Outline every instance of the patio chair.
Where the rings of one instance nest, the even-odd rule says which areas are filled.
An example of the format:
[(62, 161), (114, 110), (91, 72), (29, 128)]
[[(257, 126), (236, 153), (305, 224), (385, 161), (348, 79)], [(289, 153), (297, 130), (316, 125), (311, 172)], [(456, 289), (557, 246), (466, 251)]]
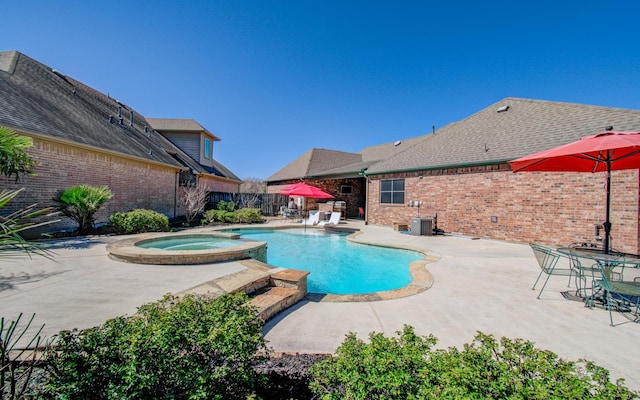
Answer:
[(319, 223), (319, 219), (320, 213), (318, 210), (310, 210), (309, 213), (309, 218), (307, 219), (303, 219), (302, 224), (307, 225), (316, 225)]
[(341, 213), (342, 212), (332, 212), (329, 220), (327, 221), (322, 221), (318, 223), (319, 226), (334, 225), (338, 225), (340, 221)]
[(570, 286), (571, 276), (575, 273), (570, 266), (565, 268), (556, 266), (561, 258), (565, 257), (556, 251), (556, 249), (538, 244), (531, 243), (530, 246), (533, 251), (541, 270), (532, 288), (534, 290), (540, 278), (543, 274), (547, 275), (544, 283), (537, 297), (539, 299), (546, 286), (551, 275), (568, 276), (569, 280), (568, 286)]
[(594, 255), (602, 252), (601, 247), (592, 244), (578, 243), (572, 243), (569, 248), (569, 255), (571, 266), (574, 271), (576, 284), (576, 295), (582, 297), (587, 307), (594, 307), (597, 299), (600, 299), (602, 292), (602, 288), (599, 284), (602, 278), (601, 273), (594, 258), (582, 256), (579, 253), (590, 252)]
[(604, 303), (610, 314), (610, 325), (614, 326), (612, 314), (612, 310), (617, 310), (621, 312), (625, 312), (630, 311), (635, 305), (635, 315), (634, 322), (638, 322), (640, 316), (638, 312), (640, 307), (640, 270), (637, 262), (632, 265), (625, 263), (624, 259), (612, 262), (611, 260), (601, 261), (597, 264), (601, 274), (601, 279), (598, 283), (604, 291)]

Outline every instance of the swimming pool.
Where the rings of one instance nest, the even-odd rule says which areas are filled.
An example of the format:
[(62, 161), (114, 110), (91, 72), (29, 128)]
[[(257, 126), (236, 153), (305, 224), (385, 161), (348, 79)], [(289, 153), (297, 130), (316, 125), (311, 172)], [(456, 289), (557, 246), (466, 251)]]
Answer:
[(398, 289), (408, 285), (412, 280), (409, 264), (424, 257), (420, 252), (353, 243), (346, 239), (347, 233), (328, 232), (318, 229), (248, 230), (232, 230), (243, 238), (267, 242), (267, 262), (272, 266), (304, 270), (309, 271), (308, 284), (308, 292), (330, 294), (363, 294)]

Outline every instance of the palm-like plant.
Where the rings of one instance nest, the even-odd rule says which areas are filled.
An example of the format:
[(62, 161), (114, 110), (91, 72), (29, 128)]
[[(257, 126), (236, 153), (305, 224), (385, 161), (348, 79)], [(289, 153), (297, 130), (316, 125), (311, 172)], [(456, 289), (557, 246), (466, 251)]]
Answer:
[(112, 197), (112, 193), (107, 186), (93, 186), (82, 184), (58, 192), (54, 200), (57, 204), (57, 208), (60, 213), (72, 219), (78, 223), (78, 229), (79, 233), (84, 233), (94, 228), (94, 214)]
[[(29, 254), (36, 254), (49, 257), (50, 253), (44, 248), (36, 243), (25, 240), (21, 234), (23, 231), (52, 223), (57, 221), (50, 218), (55, 214), (51, 208), (36, 209), (36, 203), (24, 208), (16, 211), (5, 216), (0, 216), (0, 252), (3, 252), (3, 257), (10, 255), (7, 251), (14, 251), (25, 252)], [(24, 189), (8, 190), (0, 192), (0, 209), (7, 205), (10, 201), (18, 195)], [(41, 222), (36, 222), (32, 221), (34, 217), (44, 216), (49, 218)]]
[(16, 134), (16, 132), (8, 128), (0, 126), (0, 174), (9, 177), (14, 176), (16, 183), (19, 179), (20, 175), (33, 173), (32, 169), (34, 165), (33, 160), (25, 153), (25, 149), (32, 146), (32, 138)]

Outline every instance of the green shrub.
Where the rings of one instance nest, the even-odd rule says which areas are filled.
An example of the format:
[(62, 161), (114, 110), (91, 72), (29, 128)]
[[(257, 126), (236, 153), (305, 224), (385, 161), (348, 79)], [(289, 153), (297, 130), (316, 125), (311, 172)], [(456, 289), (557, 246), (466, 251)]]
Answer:
[(169, 220), (165, 215), (151, 210), (138, 209), (123, 213), (117, 212), (111, 215), (109, 223), (119, 234), (129, 234), (147, 232), (163, 232), (169, 230)]
[(243, 208), (235, 212), (235, 222), (240, 223), (252, 223), (263, 222), (263, 218), (260, 210), (253, 208)]
[(235, 204), (231, 202), (220, 201), (217, 205), (216, 209), (206, 211), (201, 222), (203, 224), (218, 222), (225, 223), (255, 223), (264, 221), (260, 210), (252, 208), (244, 208), (239, 210), (235, 210)]
[(223, 211), (233, 212), (235, 209), (235, 203), (231, 201), (228, 202), (224, 201), (219, 201), (216, 208), (219, 210), (225, 210)]
[(370, 343), (366, 344), (351, 333), (339, 347), (336, 356), (320, 362), (312, 367), (313, 380), (309, 387), (322, 399), (489, 399), (497, 398), (530, 399), (634, 399), (638, 395), (625, 387), (622, 379), (614, 384), (609, 381), (609, 371), (585, 360), (574, 362), (564, 361), (552, 352), (535, 349), (533, 343), (519, 339), (513, 340), (502, 338), (499, 342), (490, 335), (478, 333), (471, 344), (466, 344), (463, 349), (433, 350), (436, 340), (433, 336), (421, 337), (415, 335), (413, 328), (406, 325), (396, 338), (388, 338), (378, 333), (369, 334)]
[(78, 232), (83, 233), (93, 229), (94, 225), (94, 215), (102, 206), (106, 202), (112, 198), (112, 192), (105, 186), (97, 187), (83, 184), (79, 185), (59, 191), (53, 199), (57, 205), (57, 209), (64, 215), (72, 219), (78, 223)]
[(262, 327), (253, 310), (246, 305), (247, 296), (242, 293), (237, 295), (224, 295), (214, 300), (188, 295), (180, 299), (169, 296), (159, 302), (142, 306), (136, 316), (110, 319), (104, 325), (81, 332), (73, 331), (61, 332), (56, 344), (47, 354), (51, 375), (44, 390), (49, 398), (85, 399), (244, 399), (252, 393), (260, 378), (253, 368), (258, 359), (255, 353), (266, 348), (260, 331)]
[(224, 210), (209, 210), (204, 213), (203, 218), (201, 222), (203, 224), (213, 223), (215, 222), (230, 223), (234, 222), (235, 218), (235, 213)]

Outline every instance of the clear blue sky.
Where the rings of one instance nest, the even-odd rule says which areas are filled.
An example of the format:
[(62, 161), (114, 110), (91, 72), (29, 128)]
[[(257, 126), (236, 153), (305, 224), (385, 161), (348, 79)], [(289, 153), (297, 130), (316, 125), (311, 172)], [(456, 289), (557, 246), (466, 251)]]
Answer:
[(468, 116), (508, 96), (640, 109), (640, 3), (636, 1), (410, 1), (266, 1), (168, 1), (158, 0), (136, 1), (43, 1), (22, 0), (3, 3), (0, 49), (19, 51), (121, 101), (148, 117), (193, 118), (222, 139), (214, 148), (216, 158), (242, 178), (266, 178), (312, 147), (357, 152), (367, 146), (418, 136)]

